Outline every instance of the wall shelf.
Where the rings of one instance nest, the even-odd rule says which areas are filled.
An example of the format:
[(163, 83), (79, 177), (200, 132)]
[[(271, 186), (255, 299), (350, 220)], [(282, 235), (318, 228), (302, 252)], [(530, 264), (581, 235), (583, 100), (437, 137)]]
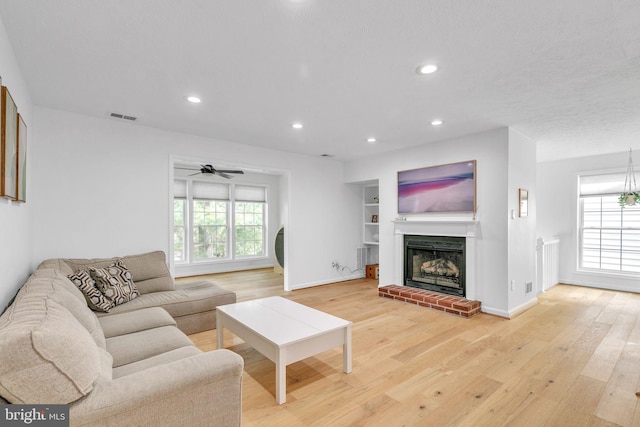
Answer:
[[(363, 186), (363, 215), (362, 219), (363, 229), (363, 245), (369, 248), (368, 262), (374, 264), (378, 264), (379, 230), (379, 187), (377, 183), (373, 184), (370, 183)], [(376, 219), (374, 221), (374, 215)]]

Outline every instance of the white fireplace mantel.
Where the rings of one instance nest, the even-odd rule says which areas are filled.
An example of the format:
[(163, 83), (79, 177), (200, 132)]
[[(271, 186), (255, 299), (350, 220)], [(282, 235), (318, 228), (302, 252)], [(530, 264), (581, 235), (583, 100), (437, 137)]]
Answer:
[(394, 225), (395, 281), (396, 284), (404, 285), (404, 235), (452, 236), (466, 238), (465, 252), (466, 272), (466, 298), (472, 300), (476, 300), (476, 234), (479, 221), (467, 218), (457, 218), (453, 218), (416, 220), (399, 220), (393, 221)]
[(479, 223), (478, 220), (463, 218), (453, 218), (451, 219), (410, 220), (398, 221), (393, 221), (395, 230), (395, 234), (408, 234), (427, 235), (446, 236), (469, 237), (475, 238), (476, 228)]

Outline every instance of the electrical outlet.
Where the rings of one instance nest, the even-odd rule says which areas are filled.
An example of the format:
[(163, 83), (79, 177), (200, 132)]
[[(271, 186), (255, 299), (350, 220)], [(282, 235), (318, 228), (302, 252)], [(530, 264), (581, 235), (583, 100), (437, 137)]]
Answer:
[(533, 282), (531, 281), (527, 281), (529, 282), (525, 282), (525, 293), (529, 293), (532, 292), (533, 288)]
[(511, 291), (514, 291), (515, 289), (515, 280), (511, 280)]

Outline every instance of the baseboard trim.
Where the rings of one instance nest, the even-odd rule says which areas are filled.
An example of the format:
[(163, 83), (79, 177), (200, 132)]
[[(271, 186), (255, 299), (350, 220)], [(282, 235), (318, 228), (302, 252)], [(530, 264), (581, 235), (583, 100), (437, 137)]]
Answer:
[(333, 278), (325, 280), (315, 282), (311, 282), (302, 284), (299, 284), (291, 286), (291, 290), (295, 290), (307, 288), (324, 285), (334, 283), (351, 280), (364, 278), (366, 276), (361, 273), (359, 274), (355, 274), (346, 276), (342, 276), (338, 278)]
[(538, 304), (538, 302), (537, 297), (509, 311), (509, 317), (510, 319), (515, 317), (519, 315)]

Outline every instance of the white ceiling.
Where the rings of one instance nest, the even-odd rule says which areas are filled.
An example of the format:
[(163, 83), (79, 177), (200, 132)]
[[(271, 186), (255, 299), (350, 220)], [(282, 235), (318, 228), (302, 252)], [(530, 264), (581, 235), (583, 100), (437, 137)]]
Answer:
[[(139, 124), (316, 156), (325, 153), (344, 160), (441, 140), (507, 125), (537, 142), (539, 161), (640, 149), (640, 3), (636, 0), (459, 0), (107, 0), (0, 0), (0, 13), (35, 105), (104, 117), (115, 112), (138, 117)], [(434, 75), (418, 76), (414, 69), (428, 61), (441, 67)], [(203, 99), (200, 105), (189, 104), (184, 97), (195, 93)], [(293, 130), (289, 125), (296, 120), (305, 124), (302, 130)], [(445, 124), (435, 128), (428, 123), (439, 117)], [(372, 145), (364, 140), (374, 135), (379, 141)]]

